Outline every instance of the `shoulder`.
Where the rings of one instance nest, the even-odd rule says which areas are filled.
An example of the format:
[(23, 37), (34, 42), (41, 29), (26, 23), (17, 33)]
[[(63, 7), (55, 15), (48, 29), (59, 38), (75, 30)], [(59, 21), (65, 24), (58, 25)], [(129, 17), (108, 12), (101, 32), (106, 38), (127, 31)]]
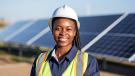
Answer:
[(96, 58), (87, 52), (82, 52), (84, 56), (85, 55), (86, 58), (87, 56), (87, 66), (93, 66), (94, 65), (98, 67), (98, 63)]
[(87, 55), (88, 59), (88, 63), (93, 62), (91, 61), (97, 62), (96, 58), (87, 52), (83, 52), (84, 55)]
[(90, 54), (88, 52), (88, 59), (89, 63), (91, 61), (96, 61), (97, 62), (96, 58)]
[(36, 64), (39, 59), (43, 54), (48, 53), (46, 52), (41, 52), (40, 54), (36, 55), (33, 63), (32, 68), (36, 68)]
[(90, 66), (96, 65), (97, 67), (98, 64), (97, 59), (95, 57), (88, 53), (88, 66), (92, 65)]
[(36, 64), (36, 62), (38, 59), (39, 58), (45, 54), (47, 53), (47, 51), (43, 51), (45, 52), (42, 52), (36, 55), (33, 63)]
[(94, 76), (92, 75), (96, 76), (99, 76), (99, 70), (98, 63), (96, 58), (90, 54), (86, 52), (88, 55), (88, 60), (87, 64), (86, 75), (89, 75), (87, 76), (91, 75)]
[(36, 60), (42, 55), (47, 53), (47, 51), (44, 51), (36, 55), (35, 60)]
[(30, 76), (36, 76), (36, 70), (35, 72), (36, 67), (36, 63), (41, 54), (45, 54), (47, 52), (43, 52), (35, 56), (35, 59), (32, 66)]

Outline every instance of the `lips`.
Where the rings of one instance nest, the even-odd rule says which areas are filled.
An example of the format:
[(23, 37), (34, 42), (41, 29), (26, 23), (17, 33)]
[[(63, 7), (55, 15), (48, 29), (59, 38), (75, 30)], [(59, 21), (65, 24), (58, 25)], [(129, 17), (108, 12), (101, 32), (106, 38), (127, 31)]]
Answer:
[(64, 42), (68, 40), (67, 38), (59, 38), (59, 42), (60, 41)]

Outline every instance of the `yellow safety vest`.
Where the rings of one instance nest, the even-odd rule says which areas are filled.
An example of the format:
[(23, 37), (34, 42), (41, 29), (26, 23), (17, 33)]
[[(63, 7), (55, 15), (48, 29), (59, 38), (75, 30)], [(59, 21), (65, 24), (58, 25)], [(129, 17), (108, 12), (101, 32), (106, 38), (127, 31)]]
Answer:
[[(62, 76), (83, 76), (86, 70), (87, 66), (88, 57), (88, 53), (84, 52), (82, 52), (78, 51), (75, 57), (68, 66), (66, 70), (63, 72)], [(48, 61), (46, 61), (47, 58), (50, 52), (44, 52), (46, 53), (41, 53), (38, 58), (36, 62), (36, 76), (52, 76), (50, 66)], [(77, 63), (81, 63), (81, 65), (79, 64)], [(79, 61), (81, 62), (78, 62)]]

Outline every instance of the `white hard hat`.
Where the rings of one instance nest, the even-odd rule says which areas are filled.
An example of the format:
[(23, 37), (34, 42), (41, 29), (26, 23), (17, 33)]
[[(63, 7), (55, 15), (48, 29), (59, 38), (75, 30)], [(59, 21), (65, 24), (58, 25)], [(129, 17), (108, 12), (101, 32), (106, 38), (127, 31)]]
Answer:
[(52, 28), (52, 19), (56, 17), (60, 17), (69, 18), (75, 20), (77, 24), (78, 30), (80, 27), (80, 22), (79, 24), (77, 13), (74, 11), (75, 10), (70, 7), (66, 5), (63, 6), (58, 8), (54, 11), (54, 12), (52, 16), (49, 21), (49, 25), (51, 30)]

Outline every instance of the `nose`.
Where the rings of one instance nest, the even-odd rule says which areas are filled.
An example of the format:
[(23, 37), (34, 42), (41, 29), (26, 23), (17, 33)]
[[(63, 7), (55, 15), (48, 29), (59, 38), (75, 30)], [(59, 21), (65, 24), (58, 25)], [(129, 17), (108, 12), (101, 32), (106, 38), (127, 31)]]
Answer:
[(60, 35), (64, 36), (65, 34), (66, 36), (66, 30), (64, 28), (62, 31), (61, 29)]

